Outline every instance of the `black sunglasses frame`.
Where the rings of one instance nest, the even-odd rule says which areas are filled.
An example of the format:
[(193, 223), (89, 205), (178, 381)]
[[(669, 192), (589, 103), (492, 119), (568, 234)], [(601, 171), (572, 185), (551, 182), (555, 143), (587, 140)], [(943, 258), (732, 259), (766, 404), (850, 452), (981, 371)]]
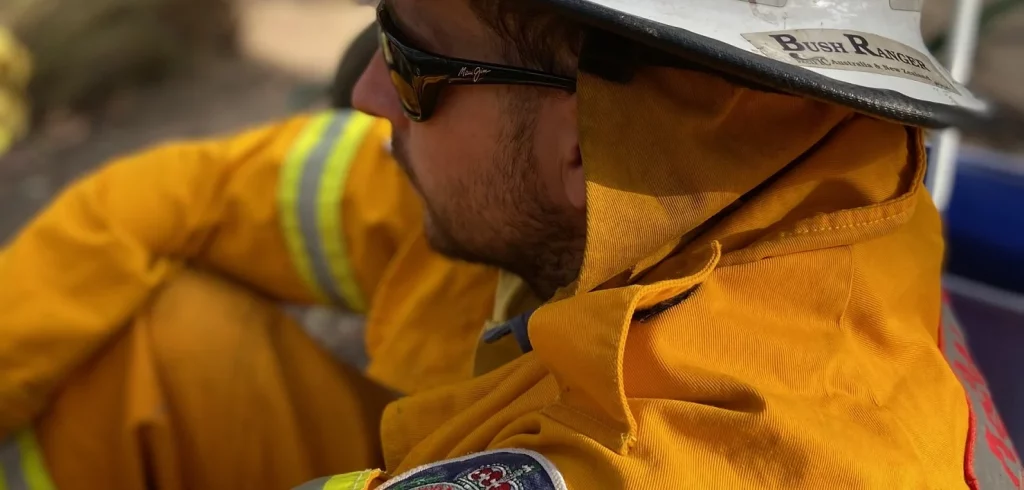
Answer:
[(377, 18), (380, 29), (380, 46), (405, 113), (412, 121), (421, 122), (430, 118), (436, 106), (441, 88), (446, 85), (532, 85), (562, 90), (572, 93), (576, 92), (576, 80), (539, 71), (443, 56), (414, 48), (392, 18), (386, 2), (381, 1), (377, 10)]

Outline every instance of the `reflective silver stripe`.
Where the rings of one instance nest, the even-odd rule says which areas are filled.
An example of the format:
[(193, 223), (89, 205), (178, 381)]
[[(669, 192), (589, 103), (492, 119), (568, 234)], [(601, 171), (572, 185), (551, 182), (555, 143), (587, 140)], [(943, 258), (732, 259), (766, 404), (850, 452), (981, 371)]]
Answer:
[(2, 468), (6, 490), (29, 490), (29, 486), (23, 470), (21, 450), (16, 436), (12, 436), (0, 446), (0, 468)]
[(321, 138), (308, 157), (302, 169), (302, 174), (299, 181), (298, 222), (314, 277), (321, 289), (327, 294), (330, 301), (338, 305), (344, 305), (345, 301), (338, 285), (333, 279), (330, 264), (320, 236), (318, 221), (319, 204), (318, 200), (322, 174), (331, 158), (333, 149), (342, 137), (351, 112), (337, 112), (331, 119)]
[(968, 482), (972, 489), (1019, 489), (1022, 475), (1021, 464), (1004, 425), (995, 407), (984, 378), (973, 362), (961, 329), (949, 305), (944, 303), (941, 325), (942, 333), (942, 349), (947, 361), (964, 387), (970, 407), (972, 432), (968, 443), (972, 451), (970, 468), (966, 468), (977, 480)]

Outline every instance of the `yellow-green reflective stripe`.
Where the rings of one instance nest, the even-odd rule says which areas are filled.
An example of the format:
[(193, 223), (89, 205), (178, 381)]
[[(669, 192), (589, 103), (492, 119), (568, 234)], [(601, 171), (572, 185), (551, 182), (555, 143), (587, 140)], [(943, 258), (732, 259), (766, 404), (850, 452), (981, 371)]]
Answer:
[(337, 146), (342, 138), (352, 112), (340, 112), (335, 114), (325, 129), (320, 140), (308, 156), (303, 168), (299, 183), (299, 199), (297, 203), (299, 226), (305, 245), (305, 252), (311, 266), (313, 277), (330, 302), (337, 305), (344, 305), (348, 303), (332, 274), (330, 262), (331, 258), (324, 247), (323, 233), (320, 224), (320, 215), (325, 212), (332, 215), (340, 214), (340, 200), (332, 210), (320, 205), (320, 192)]
[(29, 489), (34, 490), (55, 490), (55, 487), (46, 469), (42, 452), (37, 443), (33, 433), (28, 430), (24, 430), (18, 437), (19, 445), (23, 454), (23, 466), (24, 474), (28, 482)]
[(331, 127), (336, 118), (335, 113), (325, 113), (314, 118), (300, 136), (295, 146), (288, 156), (283, 166), (278, 198), (283, 230), (290, 254), (301, 277), (323, 303), (328, 301), (327, 293), (316, 279), (310, 255), (307, 251), (306, 235), (302, 228), (300, 202), (312, 198), (303, 194), (302, 183), (304, 172), (314, 151), (324, 145), (325, 136), (325, 132)]
[(322, 242), (322, 247), (334, 284), (339, 286), (341, 295), (350, 309), (357, 312), (366, 312), (366, 303), (351, 266), (344, 241), (345, 235), (341, 220), (341, 203), (351, 166), (374, 122), (372, 117), (359, 113), (353, 113), (345, 129), (343, 137), (335, 144), (329, 161), (320, 180), (318, 196), (318, 226)]
[(33, 433), (29, 430), (23, 430), (7, 441), (0, 445), (0, 490), (54, 490), (55, 488), (46, 470), (42, 453), (37, 444)]
[(372, 470), (363, 470), (365, 471), (351, 473), (329, 477), (320, 478), (306, 483), (292, 489), (294, 490), (363, 490), (372, 477), (380, 472)]
[(342, 219), (342, 204), (350, 168), (374, 122), (372, 117), (353, 111), (327, 113), (315, 118), (304, 132), (285, 162), (279, 194), (283, 227), (290, 252), (304, 281), (311, 287), (321, 301), (345, 306), (354, 311), (361, 312), (366, 310), (366, 301), (349, 262)]
[(361, 472), (338, 475), (330, 478), (323, 486), (323, 490), (362, 490), (366, 485), (372, 472), (367, 470)]

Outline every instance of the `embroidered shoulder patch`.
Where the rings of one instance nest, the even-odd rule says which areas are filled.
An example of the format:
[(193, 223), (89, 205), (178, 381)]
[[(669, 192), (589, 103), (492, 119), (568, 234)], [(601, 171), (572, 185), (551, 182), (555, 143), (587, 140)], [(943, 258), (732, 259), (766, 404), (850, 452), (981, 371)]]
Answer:
[(377, 490), (567, 490), (564, 481), (560, 473), (548, 459), (536, 452), (522, 449), (502, 449), (471, 454), (471, 455), (421, 466), (397, 476), (384, 484)]

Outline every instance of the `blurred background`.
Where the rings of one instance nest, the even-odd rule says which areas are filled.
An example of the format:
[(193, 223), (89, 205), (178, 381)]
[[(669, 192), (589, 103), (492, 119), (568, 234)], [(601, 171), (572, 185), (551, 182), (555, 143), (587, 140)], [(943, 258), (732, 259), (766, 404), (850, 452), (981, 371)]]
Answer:
[(36, 71), (27, 91), (31, 102), (32, 125), (28, 134), (0, 159), (0, 242), (4, 241), (69, 181), (108, 159), (167, 139), (203, 137), (229, 132), (285, 116), (315, 101), (329, 81), (341, 54), (351, 40), (374, 19), (373, 8), (357, 6), (352, 0), (0, 0), (0, 25), (7, 25), (32, 53)]
[[(329, 103), (331, 82), (345, 49), (373, 19), (373, 8), (357, 6), (353, 0), (0, 0), (0, 24), (31, 53), (35, 67), (31, 80), (26, 75), (14, 44), (0, 33), (0, 244), (8, 239), (65, 184), (106, 160), (166, 140), (223, 134)], [(994, 397), (1019, 448), (1024, 446), (1024, 376), (1024, 356), (1017, 354), (1024, 351), (1024, 0), (983, 0), (969, 86), (996, 107), (998, 116), (990, 125), (965, 132), (957, 155), (953, 192), (945, 212), (949, 249), (946, 285), (966, 329), (978, 363), (991, 383)], [(951, 50), (950, 30), (958, 7), (954, 0), (926, 0), (923, 27), (926, 38), (941, 58)]]

